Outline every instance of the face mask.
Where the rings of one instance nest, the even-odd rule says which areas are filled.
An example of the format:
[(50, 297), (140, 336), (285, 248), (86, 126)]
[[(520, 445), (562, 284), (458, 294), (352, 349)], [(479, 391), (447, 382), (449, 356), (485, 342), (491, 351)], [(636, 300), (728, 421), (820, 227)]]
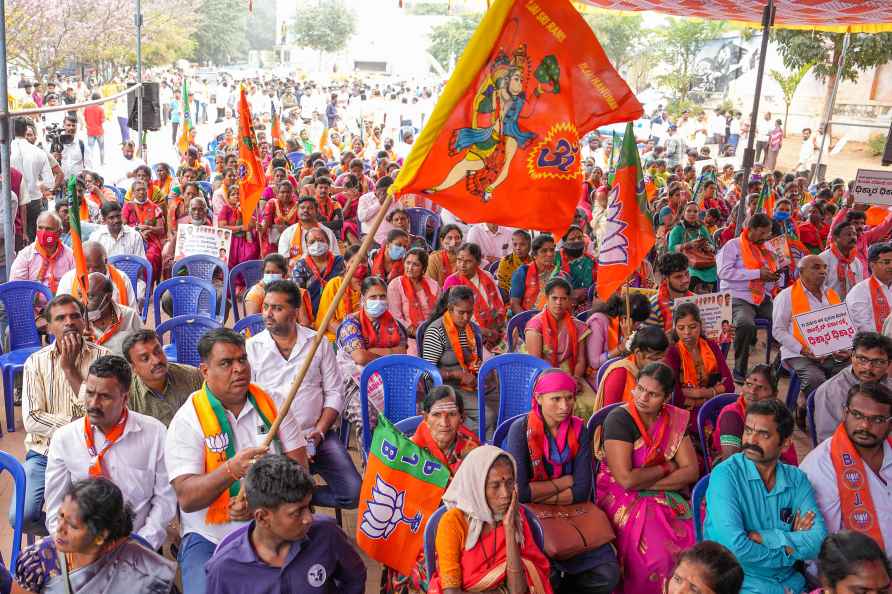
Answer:
[(134, 201), (139, 204), (143, 204), (145, 203), (147, 199), (147, 195), (143, 195), (142, 194), (141, 199), (134, 194)]
[(773, 213), (773, 219), (779, 222), (783, 222), (789, 220), (791, 213), (784, 211), (778, 211)]
[(356, 269), (354, 273), (354, 278), (358, 280), (362, 280), (367, 276), (368, 272), (368, 266), (365, 264), (360, 264)]
[(104, 298), (96, 308), (91, 310), (88, 310), (87, 315), (89, 321), (94, 322), (100, 319), (107, 304), (108, 300)]
[(263, 276), (263, 283), (266, 285), (279, 280), (282, 280), (283, 275), (278, 273), (265, 273)]
[(569, 257), (576, 258), (582, 255), (584, 248), (584, 241), (572, 241), (564, 244), (564, 249)]
[(403, 246), (396, 244), (390, 246), (388, 250), (388, 254), (391, 260), (400, 260), (404, 257), (406, 250)]
[(375, 319), (381, 316), (387, 309), (387, 304), (386, 300), (369, 300), (364, 303), (364, 308), (368, 316)]
[(58, 245), (59, 239), (59, 232), (40, 229), (37, 231), (36, 238), (39, 245), (48, 251), (54, 251)]
[(324, 255), (328, 253), (329, 249), (328, 245), (321, 241), (316, 241), (316, 242), (308, 246), (308, 253), (312, 256), (319, 257)]

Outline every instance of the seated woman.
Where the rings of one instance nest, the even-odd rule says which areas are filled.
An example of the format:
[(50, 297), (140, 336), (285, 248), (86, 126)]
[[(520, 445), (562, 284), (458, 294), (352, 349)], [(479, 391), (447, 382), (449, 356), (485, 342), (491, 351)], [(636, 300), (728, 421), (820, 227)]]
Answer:
[[(677, 252), (686, 247), (699, 247), (702, 252), (715, 254), (715, 248), (712, 237), (699, 217), (700, 207), (694, 202), (689, 202), (683, 207), (681, 220), (673, 228), (668, 237), (668, 252)], [(717, 279), (717, 268), (714, 262), (711, 267), (701, 268), (690, 266), (689, 270), (691, 277), (690, 289), (696, 293), (707, 293), (712, 291), (716, 285)]]
[(120, 488), (104, 477), (92, 477), (74, 483), (69, 486), (59, 510), (59, 520), (55, 535), (46, 537), (22, 551), (15, 566), (15, 580), (24, 590), (35, 593), (56, 594), (72, 593), (76, 594), (130, 592), (170, 592), (176, 577), (176, 563), (164, 558), (130, 536), (133, 530), (133, 511), (125, 503)]
[[(361, 408), (359, 393), (359, 381), (364, 366), (378, 357), (394, 354), (405, 354), (407, 350), (407, 337), (405, 329), (393, 318), (388, 309), (386, 284), (380, 277), (370, 276), (362, 280), (360, 306), (358, 313), (348, 314), (337, 329), (337, 360), (344, 379), (344, 417), (360, 431), (362, 426)], [(383, 392), (379, 390), (369, 390), (370, 420), (376, 421), (377, 411), (383, 409)]]
[(152, 192), (153, 195), (156, 188), (165, 199), (170, 195), (173, 186), (173, 182), (175, 181), (171, 167), (166, 163), (160, 163), (156, 166), (157, 178), (152, 183)]
[(588, 331), (584, 323), (574, 318), (571, 313), (571, 288), (569, 282), (563, 278), (551, 278), (546, 284), (545, 291), (548, 300), (541, 312), (529, 320), (525, 329), (525, 351), (531, 355), (549, 362), (554, 367), (563, 369), (576, 379), (581, 398), (576, 399), (576, 414), (586, 419), (591, 416), (595, 393), (585, 379), (585, 374), (588, 367), (586, 352), (583, 347)]
[(319, 315), (319, 303), (324, 286), (333, 278), (342, 275), (344, 271), (344, 259), (340, 256), (335, 256), (332, 252), (328, 236), (321, 228), (312, 228), (307, 231), (306, 238), (307, 253), (295, 264), (292, 275), (292, 279), (299, 287), (308, 291), (312, 302), (314, 317)]
[[(466, 417), (465, 424), (474, 431), (479, 427), (479, 413), (477, 392), (478, 374), (481, 361), (477, 343), (471, 320), (473, 314), (475, 297), (471, 289), (465, 286), (457, 286), (443, 292), (429, 320), (420, 349), (420, 356), (438, 367), (444, 384), (452, 386), (463, 400)], [(494, 389), (487, 394), (485, 411), (488, 428), (494, 426), (498, 400), (498, 392)]]
[(640, 370), (649, 363), (662, 361), (669, 344), (666, 334), (659, 328), (652, 326), (643, 326), (634, 333), (629, 346), (631, 354), (612, 363), (605, 371), (599, 384), (595, 401), (594, 411), (598, 411), (605, 406), (618, 402), (632, 402), (632, 391), (635, 385)]
[[(717, 418), (715, 427), (712, 434), (712, 465), (741, 451), (746, 407), (755, 402), (770, 399), (777, 398), (777, 383), (770, 367), (764, 364), (757, 364), (749, 371), (739, 392), (739, 396), (736, 401), (722, 408)], [(794, 466), (798, 466), (798, 456), (793, 443), (781, 453), (781, 461)]]
[(401, 229), (393, 229), (387, 234), (385, 244), (376, 250), (369, 253), (369, 262), (370, 272), (373, 276), (377, 276), (389, 282), (403, 274), (403, 259), (409, 248), (409, 235)]
[(464, 243), (459, 247), (456, 262), (456, 272), (448, 277), (443, 286), (444, 290), (460, 285), (468, 286), (474, 294), (475, 299), (474, 320), (479, 327), (484, 340), (484, 348), (491, 353), (504, 351), (503, 341), (505, 327), (506, 309), (497, 285), (491, 275), (480, 267), (482, 256), (480, 247), (472, 243)]
[[(422, 403), (423, 419), (410, 439), (448, 467), (450, 477), (455, 475), (464, 459), (472, 450), (480, 445), (476, 436), (463, 425), (464, 416), (463, 401), (450, 386), (437, 386), (428, 391)], [(384, 567), (381, 594), (408, 594), (412, 591), (428, 592), (429, 582), (424, 555), (422, 550), (410, 576), (403, 576), (388, 568)]]
[(589, 368), (587, 372), (590, 383), (594, 386), (596, 373), (599, 367), (609, 359), (626, 353), (625, 344), (635, 328), (646, 321), (650, 316), (651, 308), (648, 298), (644, 294), (634, 293), (629, 294), (629, 308), (631, 316), (631, 325), (626, 322), (626, 306), (624, 294), (616, 293), (606, 302), (596, 302), (585, 324), (589, 332), (586, 342), (586, 350)]
[[(514, 423), (509, 430), (504, 447), (517, 461), (517, 490), (519, 502), (563, 505), (590, 501), (592, 494), (592, 457), (591, 438), (582, 419), (573, 415), (577, 383), (571, 375), (559, 369), (550, 369), (539, 374), (533, 389), (532, 410), (526, 417)], [(564, 561), (551, 561), (555, 568), (564, 575), (558, 591), (567, 594), (609, 594), (618, 584), (620, 572), (611, 544), (604, 545)]]
[[(246, 316), (262, 313), (262, 308), (265, 295), (265, 287), (274, 281), (284, 279), (287, 272), (287, 260), (281, 254), (273, 253), (265, 257), (263, 261), (263, 276), (260, 281), (248, 290), (244, 298), (245, 312)], [(301, 289), (302, 304), (298, 311), (298, 323), (303, 326), (313, 327), (313, 309), (309, 294), (305, 289)]]
[(416, 333), (417, 327), (428, 318), (435, 307), (439, 290), (437, 283), (425, 274), (428, 263), (428, 254), (423, 248), (412, 248), (407, 253), (404, 259), (404, 267), (405, 273), (391, 281), (388, 285), (388, 301), (391, 313), (406, 329), (409, 337), (408, 348), (408, 354), (417, 355)]
[(420, 247), (426, 250), (430, 247), (428, 243), (422, 236), (415, 235), (411, 233), (411, 221), (408, 213), (403, 207), (399, 206), (388, 213), (385, 220), (395, 228), (403, 230), (408, 235), (410, 248)]
[(561, 275), (568, 279), (573, 289), (572, 298), (572, 311), (577, 312), (586, 310), (589, 306), (588, 293), (589, 288), (595, 283), (597, 272), (595, 259), (586, 253), (586, 237), (581, 227), (572, 224), (562, 238), (561, 247), (555, 254), (555, 264)]
[(512, 276), (510, 294), (511, 309), (514, 314), (533, 309), (542, 309), (546, 300), (544, 289), (545, 283), (553, 274), (555, 270), (555, 243), (552, 236), (545, 234), (540, 234), (533, 240), (531, 253), (533, 258), (532, 262), (519, 266)]
[(359, 242), (361, 235), (359, 230), (360, 226), (358, 218), (358, 202), (361, 195), (360, 182), (359, 178), (351, 173), (348, 173), (344, 179), (341, 192), (335, 195), (334, 199), (340, 204), (343, 216), (343, 224), (340, 239), (351, 245)]
[(161, 207), (147, 198), (147, 189), (145, 183), (137, 179), (132, 183), (130, 191), (133, 197), (132, 201), (125, 203), (121, 212), (122, 220), (124, 224), (134, 228), (142, 237), (144, 244), (145, 257), (151, 263), (153, 270), (162, 271), (162, 259), (163, 243), (167, 234), (165, 216)]
[(228, 187), (226, 198), (226, 203), (218, 213), (218, 226), (223, 229), (230, 229), (232, 233), (228, 262), (230, 270), (240, 263), (258, 258), (260, 251), (259, 240), (256, 230), (256, 212), (249, 218), (246, 224), (243, 219), (240, 198), (240, 187), (236, 184)]
[(454, 224), (446, 224), (441, 227), (439, 234), (439, 249), (431, 253), (427, 274), (433, 279), (442, 287), (447, 277), (454, 273), (457, 259), (458, 250), (463, 241), (463, 234), (460, 228)]
[(689, 302), (678, 305), (673, 312), (674, 335), (678, 340), (666, 350), (665, 362), (673, 371), (677, 379), (672, 404), (690, 411), (691, 423), (688, 432), (690, 436), (697, 436), (697, 415), (700, 408), (707, 400), (719, 394), (734, 392), (735, 386), (730, 370), (718, 344), (702, 335), (702, 322), (698, 306), (694, 303)]
[(236, 167), (227, 167), (224, 171), (223, 178), (220, 186), (214, 191), (210, 202), (213, 220), (216, 222), (222, 209), (227, 203), (227, 199), (231, 187), (238, 187), (238, 175)]
[[(148, 200), (153, 203), (163, 208), (166, 203), (167, 198), (167, 194), (163, 194), (159, 188), (154, 185), (152, 177), (152, 171), (147, 165), (139, 165), (134, 169), (133, 174), (134, 181), (139, 180), (146, 184), (146, 191)], [(134, 199), (131, 185), (131, 189), (125, 193), (125, 202), (129, 202)]]
[[(328, 328), (324, 329), (327, 338), (334, 344), (336, 338), (336, 333), (340, 324), (349, 314), (358, 312), (360, 307), (360, 290), (362, 281), (368, 276), (368, 268), (366, 263), (362, 262), (358, 266), (342, 299), (338, 304), (336, 311), (329, 324)], [(347, 248), (343, 257), (345, 261), (344, 272), (341, 276), (334, 277), (326, 284), (321, 295), (318, 308), (322, 315), (315, 317), (313, 325), (317, 331), (323, 330), (320, 326), (325, 313), (333, 302), (336, 294), (344, 280), (344, 275), (358, 254), (360, 246), (354, 245)]]
[(436, 570), (428, 590), (429, 594), (461, 594), (465, 592), (500, 592), (540, 594), (552, 594), (549, 578), (549, 562), (536, 543), (528, 520), (518, 501), (514, 459), (496, 446), (483, 445), (474, 449), (465, 459), (443, 496), (443, 503), (448, 509), (443, 515), (438, 526), (435, 543), (437, 557)]
[(827, 536), (822, 544), (818, 559), (821, 587), (815, 590), (810, 594), (857, 594), (871, 592), (881, 593), (888, 592), (892, 584), (892, 569), (889, 559), (879, 543), (866, 534), (856, 531), (844, 530)]
[(703, 541), (684, 551), (680, 556), (673, 572), (667, 583), (666, 594), (691, 594), (695, 592), (718, 594), (740, 594), (744, 576), (743, 570), (736, 558), (726, 547), (714, 541)]
[(508, 295), (510, 291), (511, 283), (514, 272), (522, 265), (530, 263), (531, 238), (529, 233), (522, 229), (517, 229), (512, 234), (512, 252), (500, 259), (498, 268), (496, 274), (500, 289), (504, 295)]
[(698, 461), (691, 441), (685, 434), (689, 415), (688, 411), (668, 404), (674, 385), (672, 370), (663, 363), (649, 363), (641, 370), (633, 391), (633, 399), (610, 411), (603, 425), (603, 452), (597, 479), (597, 503), (606, 513), (615, 529), (617, 554), (624, 569), (622, 585), (614, 591), (620, 594), (661, 594), (664, 581), (671, 575), (675, 555), (694, 544), (694, 529), (690, 507), (685, 496), (681, 495), (698, 480)]

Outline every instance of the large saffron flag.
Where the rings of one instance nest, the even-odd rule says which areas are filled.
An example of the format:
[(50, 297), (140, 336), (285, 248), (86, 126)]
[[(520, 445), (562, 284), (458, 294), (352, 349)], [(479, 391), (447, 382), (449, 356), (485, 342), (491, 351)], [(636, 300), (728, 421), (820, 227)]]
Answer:
[(239, 193), (243, 222), (247, 225), (260, 201), (261, 195), (265, 187), (265, 176), (261, 166), (258, 151), (258, 147), (251, 114), (244, 86), (241, 86), (238, 109), (239, 131), (239, 162), (238, 166), (239, 184)]
[(608, 200), (606, 225), (599, 251), (597, 289), (598, 298), (605, 301), (621, 287), (638, 269), (655, 242), (655, 235), (645, 190), (645, 184), (631, 121), (626, 127), (616, 169), (613, 187)]
[(428, 519), (439, 506), (450, 476), (448, 469), (440, 462), (397, 430), (383, 415), (379, 415), (373, 436), (361, 490), (357, 519), (356, 543), (371, 557), (405, 575), (409, 575), (422, 548), (424, 531)]
[(562, 233), (571, 223), (583, 182), (579, 139), (598, 126), (637, 119), (644, 111), (632, 92), (612, 66), (590, 28), (568, 0), (495, 0), (470, 40), (428, 121), (412, 148), (391, 190), (394, 195), (425, 194), (466, 222), (486, 222)]
[(181, 113), (180, 136), (177, 142), (178, 149), (181, 155), (185, 155), (193, 140), (194, 134), (191, 113), (188, 83), (187, 79), (184, 77), (182, 82), (181, 99), (182, 108)]
[(281, 126), (281, 118), (279, 114), (275, 109), (275, 106), (272, 107), (271, 124), (271, 139), (273, 148), (285, 148), (285, 144), (282, 133)]
[[(71, 246), (75, 262), (75, 282), (80, 284), (81, 293), (79, 293), (85, 300), (88, 293), (89, 284), (88, 281), (88, 273), (82, 245), (82, 236), (80, 210), (81, 208), (81, 200), (77, 192), (76, 187), (69, 188), (70, 194), (69, 209), (68, 213), (70, 229)], [(77, 294), (76, 290), (71, 292)]]

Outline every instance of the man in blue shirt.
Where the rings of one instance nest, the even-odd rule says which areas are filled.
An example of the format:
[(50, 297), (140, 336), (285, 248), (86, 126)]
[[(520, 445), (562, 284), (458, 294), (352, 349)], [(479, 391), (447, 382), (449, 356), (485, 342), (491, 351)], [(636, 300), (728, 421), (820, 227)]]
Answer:
[(246, 476), (245, 494), (254, 519), (250, 523), (237, 529), (222, 540), (207, 565), (207, 592), (221, 594), (250, 592), (254, 594), (276, 594), (281, 593), (304, 594), (337, 592), (341, 594), (361, 594), (365, 591), (366, 569), (362, 560), (332, 518), (313, 516), (310, 506), (313, 490), (313, 480), (306, 470), (295, 461), (283, 455), (268, 455), (257, 460)]
[(781, 401), (770, 399), (748, 405), (742, 440), (742, 451), (721, 463), (712, 471), (706, 497), (707, 513), (704, 538), (721, 543), (733, 553), (744, 569), (745, 577), (741, 593), (754, 594), (785, 594), (786, 590), (799, 593), (805, 589), (805, 578), (794, 566), (797, 562), (816, 559), (826, 532), (824, 521), (817, 506), (814, 491), (805, 474), (795, 467), (779, 462), (780, 453), (790, 445), (794, 424), (792, 415)]

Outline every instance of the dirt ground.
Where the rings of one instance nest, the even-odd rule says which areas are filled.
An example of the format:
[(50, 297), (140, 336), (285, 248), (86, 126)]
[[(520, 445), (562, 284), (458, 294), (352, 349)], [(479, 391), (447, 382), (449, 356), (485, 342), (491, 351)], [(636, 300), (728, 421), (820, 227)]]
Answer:
[[(870, 153), (866, 143), (849, 141), (837, 155), (829, 155), (826, 146), (822, 162), (828, 165), (825, 177), (828, 180), (838, 177), (848, 180), (854, 179), (859, 168), (868, 169), (883, 169), (880, 156), (873, 157)], [(791, 171), (797, 163), (802, 140), (801, 135), (791, 135), (785, 137), (778, 160), (778, 169), (785, 172)]]

